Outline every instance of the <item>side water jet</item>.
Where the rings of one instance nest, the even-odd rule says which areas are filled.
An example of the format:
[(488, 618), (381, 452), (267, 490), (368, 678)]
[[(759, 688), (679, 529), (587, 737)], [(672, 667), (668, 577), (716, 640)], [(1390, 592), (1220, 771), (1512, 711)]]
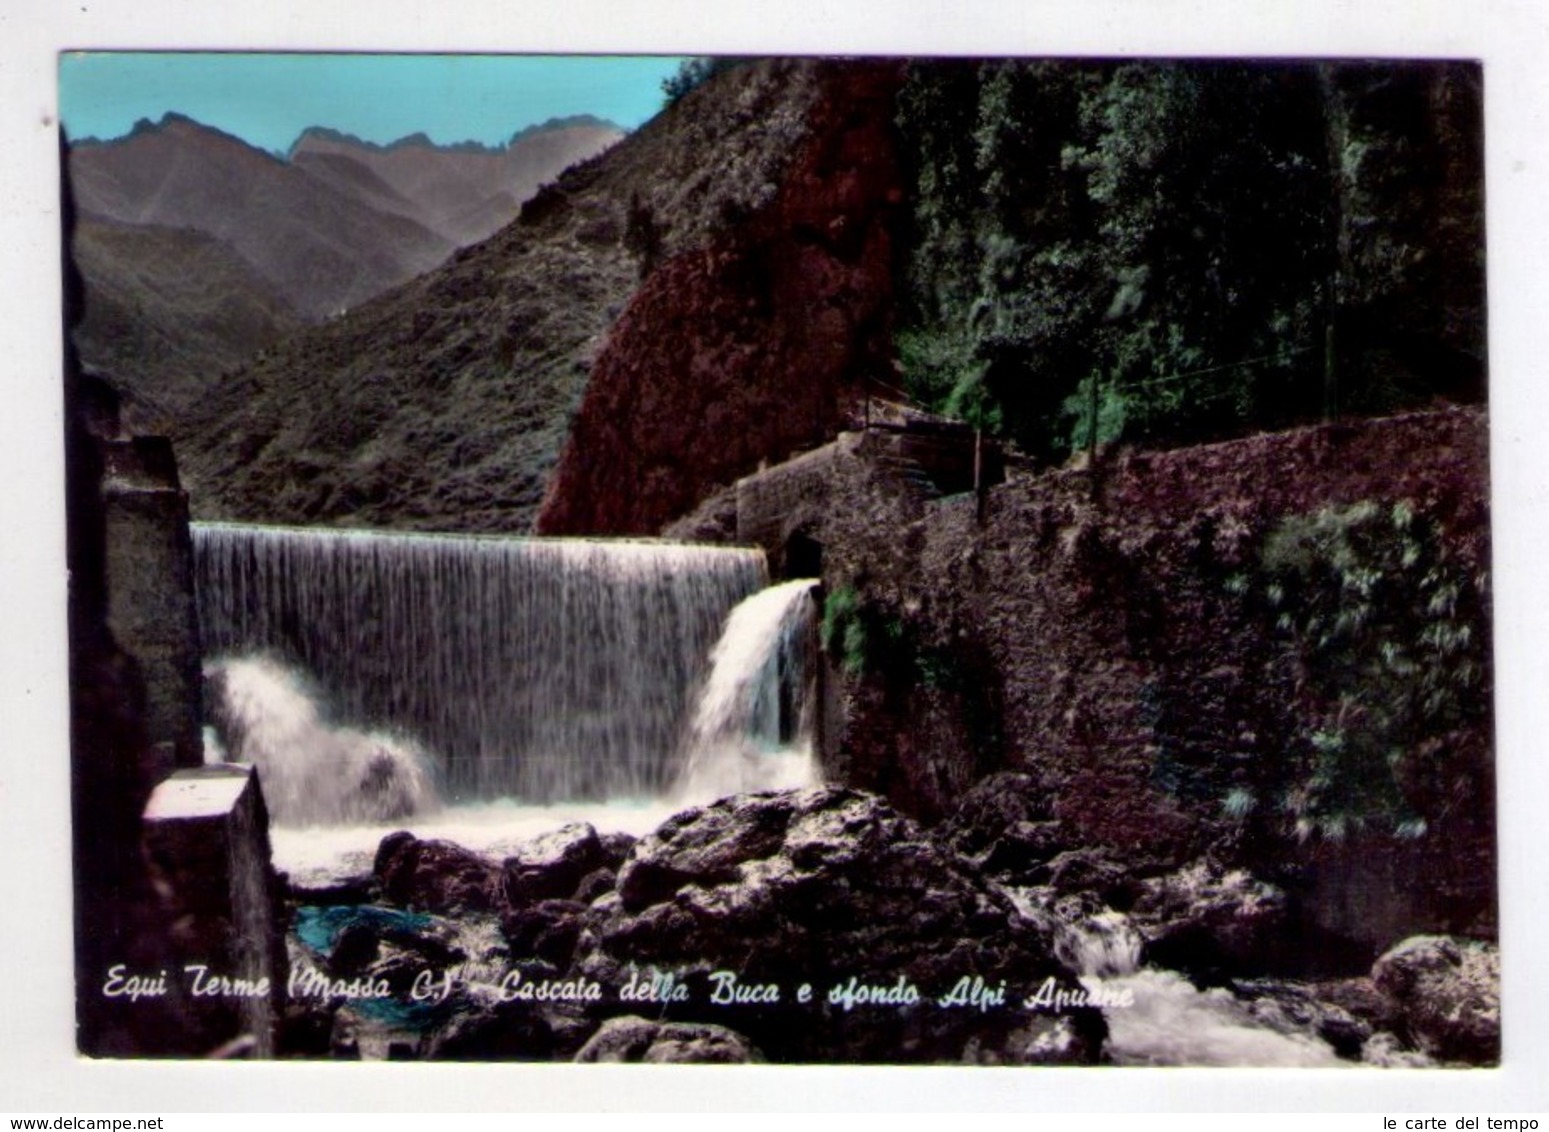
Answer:
[(812, 751), (816, 629), (813, 589), (818, 580), (801, 578), (764, 589), (734, 608), (711, 654), (711, 669), (698, 699), (683, 747), (683, 772), (672, 794), (680, 804), (702, 804), (733, 793), (811, 786), (817, 778)]
[(669, 786), (686, 704), (704, 669), (705, 657), (729, 610), (768, 580), (762, 552), (664, 543), (319, 531), (197, 523), (192, 527), (201, 631), (207, 656), (265, 655), (309, 675), (338, 722), (409, 735), (434, 757), (447, 799), (460, 802), (507, 797), (530, 803), (659, 797)]

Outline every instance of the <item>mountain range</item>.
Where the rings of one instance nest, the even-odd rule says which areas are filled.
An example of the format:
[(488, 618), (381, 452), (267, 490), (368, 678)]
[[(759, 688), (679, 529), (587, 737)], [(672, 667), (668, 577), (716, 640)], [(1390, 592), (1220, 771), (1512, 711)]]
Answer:
[(301, 326), (331, 318), (440, 264), (458, 248), (486, 237), (513, 218), (521, 202), (568, 165), (616, 142), (623, 132), (594, 118), (562, 120), (524, 131), (503, 147), (436, 146), (420, 136), (382, 147), (321, 128), (305, 130), (284, 159), (176, 113), (154, 123), (143, 121), (121, 140), (82, 142), (69, 147), (68, 175), (77, 217), (73, 248), (86, 285), (86, 318), (76, 337), (85, 364), (108, 372), (130, 401), (131, 418), (173, 431), (180, 411), (225, 369)]

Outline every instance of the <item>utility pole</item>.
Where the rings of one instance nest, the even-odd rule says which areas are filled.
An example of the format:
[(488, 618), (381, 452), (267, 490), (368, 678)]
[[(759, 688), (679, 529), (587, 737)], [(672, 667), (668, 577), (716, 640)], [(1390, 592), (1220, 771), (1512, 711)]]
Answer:
[(1338, 86), (1334, 64), (1325, 62), (1316, 66), (1324, 117), (1329, 186), (1328, 210), (1333, 259), (1329, 272), (1324, 346), (1323, 415), (1325, 422), (1335, 420), (1339, 417), (1338, 347), (1337, 330), (1346, 282), (1344, 276), (1350, 252), (1350, 236), (1345, 207), (1350, 188), (1348, 175), (1345, 168), (1345, 153), (1349, 139), (1343, 99)]

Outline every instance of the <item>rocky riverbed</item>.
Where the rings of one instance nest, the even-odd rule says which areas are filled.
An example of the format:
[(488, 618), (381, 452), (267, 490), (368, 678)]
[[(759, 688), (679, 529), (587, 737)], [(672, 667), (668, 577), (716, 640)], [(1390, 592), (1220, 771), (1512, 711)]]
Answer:
[(1162, 875), (1132, 876), (1108, 858), (1039, 842), (1036, 827), (998, 828), (981, 792), (940, 828), (927, 829), (867, 792), (824, 788), (737, 796), (678, 813), (641, 838), (576, 822), (508, 847), (503, 856), (398, 831), (382, 839), (370, 871), (324, 888), (290, 885), (290, 983), (282, 1050), (291, 1057), (623, 1061), (1037, 1064), (1475, 1065), (1499, 1059), (1498, 955), (1493, 945), (1441, 936), (1399, 940), (1372, 968), (1313, 979), (1275, 975), (1275, 939), (1295, 933), (1283, 892), (1245, 873), (1202, 859)]

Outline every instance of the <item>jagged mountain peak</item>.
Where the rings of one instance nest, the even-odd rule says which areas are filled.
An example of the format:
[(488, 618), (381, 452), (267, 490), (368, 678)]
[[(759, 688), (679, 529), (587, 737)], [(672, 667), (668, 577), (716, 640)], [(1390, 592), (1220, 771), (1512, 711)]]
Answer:
[(453, 142), (437, 142), (424, 131), (417, 131), (385, 143), (369, 141), (347, 131), (324, 125), (312, 125), (303, 130), (287, 150), (287, 157), (293, 160), (297, 153), (324, 146), (347, 147), (378, 154), (413, 149), (436, 151), (440, 153), (497, 156), (506, 155), (519, 143), (562, 130), (595, 130), (623, 136), (626, 131), (615, 123), (591, 114), (578, 114), (561, 117), (555, 117), (517, 129), (504, 144), (490, 144), (470, 139)]
[(105, 139), (94, 137), (72, 138), (69, 145), (72, 151), (121, 148), (142, 145), (148, 141), (178, 139), (195, 139), (206, 142), (219, 142), (272, 161), (284, 161), (280, 156), (257, 146), (235, 134), (200, 121), (182, 112), (168, 109), (159, 119), (139, 118), (129, 131), (119, 136)]
[(403, 149), (420, 149), (451, 153), (497, 155), (505, 151), (503, 146), (492, 146), (473, 140), (444, 143), (435, 142), (426, 132), (418, 131), (385, 143), (366, 140), (348, 132), (321, 125), (313, 125), (303, 130), (289, 148), (286, 154), (293, 159), (297, 153), (322, 145), (351, 148), (372, 153), (386, 153)]

